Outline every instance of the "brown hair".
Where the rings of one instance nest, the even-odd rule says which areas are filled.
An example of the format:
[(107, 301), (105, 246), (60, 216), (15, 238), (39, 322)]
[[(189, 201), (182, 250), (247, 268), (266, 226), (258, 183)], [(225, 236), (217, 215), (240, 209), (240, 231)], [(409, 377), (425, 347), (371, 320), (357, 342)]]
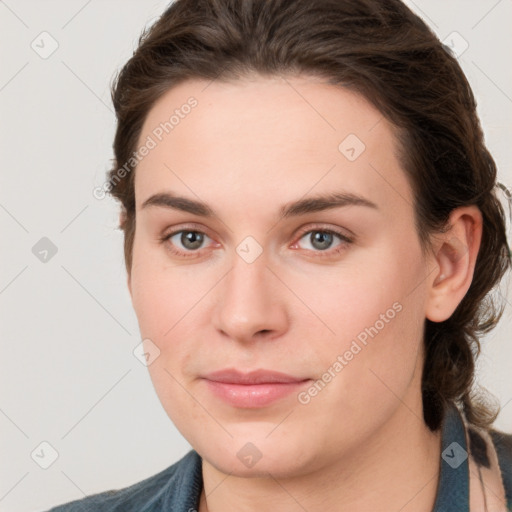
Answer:
[(431, 430), (438, 430), (447, 402), (454, 401), (462, 407), (469, 421), (481, 427), (490, 426), (499, 413), (473, 392), (475, 361), (480, 351), (479, 337), (495, 326), (503, 311), (488, 292), (499, 282), (510, 264), (503, 210), (495, 195), (496, 165), (485, 146), (472, 91), (456, 59), (421, 19), (398, 0), (176, 0), (149, 29), (143, 31), (136, 51), (116, 76), (112, 89), (112, 97), (118, 121), (114, 144), (114, 166), (110, 172), (110, 193), (121, 202), (125, 216), (121, 226), (124, 231), (126, 269), (130, 272), (136, 222), (134, 183), (135, 165), (128, 165), (128, 174), (120, 180), (117, 170), (128, 162), (136, 149), (142, 126), (149, 111), (162, 94), (186, 79), (235, 80), (256, 72), (262, 76), (307, 74), (324, 78), (330, 83), (356, 91), (378, 108), (397, 129), (403, 167), (410, 181), (415, 198), (415, 222), (423, 250), (430, 248), (429, 235), (445, 228), (451, 211), (460, 206), (477, 205), (483, 216), (483, 234), (472, 285), (449, 320), (437, 324), (426, 319), (424, 332), (425, 358), (422, 380), (424, 420)]

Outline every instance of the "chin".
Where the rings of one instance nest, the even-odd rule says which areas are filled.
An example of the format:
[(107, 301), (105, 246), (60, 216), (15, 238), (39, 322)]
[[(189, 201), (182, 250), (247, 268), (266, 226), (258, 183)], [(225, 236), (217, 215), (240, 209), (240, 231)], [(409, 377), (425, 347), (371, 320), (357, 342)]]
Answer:
[(231, 439), (227, 434), (224, 444), (219, 440), (207, 443), (203, 442), (195, 450), (210, 464), (223, 473), (245, 478), (268, 477), (269, 473), (276, 478), (284, 478), (310, 472), (312, 468), (312, 463), (316, 456), (308, 457), (304, 449), (303, 442), (295, 441), (289, 436), (286, 443), (281, 437), (272, 438), (272, 436), (265, 438), (268, 434), (266, 429), (264, 436), (235, 436)]

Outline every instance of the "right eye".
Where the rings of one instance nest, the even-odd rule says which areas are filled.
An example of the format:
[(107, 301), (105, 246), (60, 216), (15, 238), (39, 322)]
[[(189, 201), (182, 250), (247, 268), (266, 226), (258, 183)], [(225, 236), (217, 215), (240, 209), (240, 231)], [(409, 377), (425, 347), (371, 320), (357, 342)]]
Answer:
[[(200, 253), (199, 250), (203, 244), (206, 238), (211, 240), (209, 236), (199, 230), (182, 229), (180, 230), (175, 230), (165, 235), (161, 238), (161, 242), (165, 244), (168, 250), (175, 255), (186, 257), (197, 256), (193, 253)], [(176, 249), (180, 244), (184, 249)]]

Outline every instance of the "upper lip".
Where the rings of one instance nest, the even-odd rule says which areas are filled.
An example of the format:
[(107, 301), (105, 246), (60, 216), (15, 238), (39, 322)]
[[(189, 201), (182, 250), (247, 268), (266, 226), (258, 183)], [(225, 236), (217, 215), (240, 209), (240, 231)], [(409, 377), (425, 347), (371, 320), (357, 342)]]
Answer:
[(211, 381), (234, 384), (245, 384), (282, 383), (291, 383), (304, 381), (309, 379), (293, 376), (283, 373), (269, 370), (261, 369), (256, 370), (245, 373), (235, 369), (226, 369), (214, 372), (213, 372), (203, 377)]

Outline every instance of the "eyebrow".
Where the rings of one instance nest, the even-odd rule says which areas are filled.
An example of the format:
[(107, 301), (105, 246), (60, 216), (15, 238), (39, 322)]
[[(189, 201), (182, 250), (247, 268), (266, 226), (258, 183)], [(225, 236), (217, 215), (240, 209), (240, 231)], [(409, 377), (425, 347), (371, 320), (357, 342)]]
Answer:
[[(378, 206), (371, 201), (363, 197), (351, 193), (339, 192), (313, 196), (282, 205), (279, 211), (281, 217), (286, 218), (293, 217), (340, 207), (353, 206), (362, 206), (378, 210)], [(144, 201), (141, 207), (143, 209), (156, 206), (170, 209), (174, 209), (207, 218), (217, 217), (216, 212), (207, 204), (203, 202), (175, 195), (168, 192), (154, 194)]]

